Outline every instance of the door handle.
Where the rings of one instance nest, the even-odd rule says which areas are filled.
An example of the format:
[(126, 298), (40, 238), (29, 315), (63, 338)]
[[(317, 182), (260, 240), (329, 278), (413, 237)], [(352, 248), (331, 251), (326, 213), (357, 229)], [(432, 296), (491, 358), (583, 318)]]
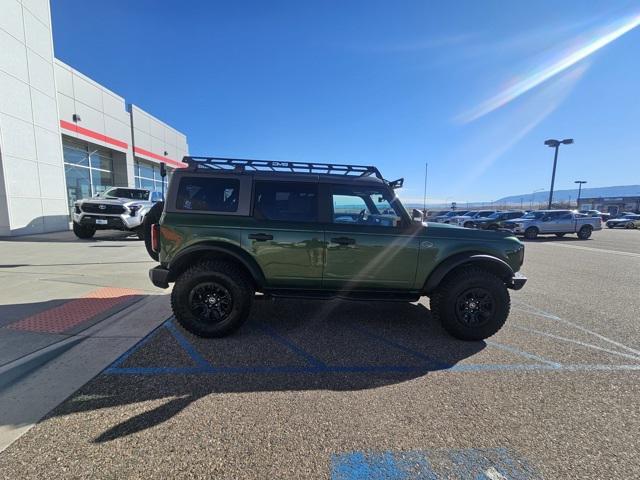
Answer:
[(249, 234), (247, 238), (258, 241), (262, 241), (273, 240), (273, 235), (269, 234), (261, 233), (256, 233), (252, 234)]
[(346, 237), (339, 237), (335, 238), (330, 239), (332, 243), (335, 243), (341, 245), (352, 245), (356, 243), (355, 239)]

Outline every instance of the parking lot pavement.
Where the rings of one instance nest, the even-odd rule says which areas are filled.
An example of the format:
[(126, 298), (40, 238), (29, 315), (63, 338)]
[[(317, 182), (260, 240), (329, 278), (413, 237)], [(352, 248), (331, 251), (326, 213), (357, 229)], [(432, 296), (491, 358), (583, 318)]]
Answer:
[(169, 302), (155, 294), (164, 292), (151, 286), (145, 273), (152, 263), (146, 255), (143, 243), (121, 234), (99, 233), (94, 240), (80, 241), (70, 231), (43, 235), (0, 240), (0, 281), (2, 285), (0, 296), (0, 421), (0, 451), (49, 411), (160, 323), (162, 319), (140, 317), (139, 307), (166, 316)]
[(512, 313), (504, 329), (486, 342), (462, 342), (449, 338), (431, 318), (427, 302), (414, 304), (300, 301), (256, 299), (249, 322), (234, 337), (207, 341), (188, 334), (170, 318), (0, 455), (0, 478), (167, 476), (221, 478), (443, 479), (639, 478), (640, 458), (636, 437), (640, 427), (640, 333), (637, 327), (638, 310), (637, 283), (640, 260), (636, 231), (596, 231), (591, 241), (545, 240), (527, 243), (524, 273), (530, 278), (524, 290), (512, 293)]

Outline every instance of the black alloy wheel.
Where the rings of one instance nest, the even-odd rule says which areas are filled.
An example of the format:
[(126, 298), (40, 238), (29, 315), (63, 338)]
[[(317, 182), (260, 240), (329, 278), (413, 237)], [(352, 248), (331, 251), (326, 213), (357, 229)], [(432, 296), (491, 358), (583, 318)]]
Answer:
[(455, 310), (458, 321), (463, 324), (472, 327), (480, 327), (489, 322), (495, 312), (495, 301), (489, 291), (483, 288), (478, 287), (471, 288), (463, 292), (457, 297)]
[(206, 321), (213, 323), (221, 322), (228, 318), (232, 310), (233, 304), (233, 299), (229, 291), (222, 285), (216, 282), (205, 282), (195, 286), (191, 291), (189, 295), (189, 308), (194, 315)]

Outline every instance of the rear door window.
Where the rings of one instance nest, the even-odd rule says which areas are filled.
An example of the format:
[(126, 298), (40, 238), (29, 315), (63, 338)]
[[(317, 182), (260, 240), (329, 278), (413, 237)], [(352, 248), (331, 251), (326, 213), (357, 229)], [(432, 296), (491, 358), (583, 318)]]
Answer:
[(176, 200), (176, 210), (186, 210), (214, 212), (236, 212), (238, 208), (238, 203), (240, 184), (238, 179), (195, 177), (185, 177), (180, 179)]
[(318, 221), (318, 185), (314, 183), (303, 183), (256, 181), (254, 195), (254, 213), (257, 218), (294, 222), (309, 222), (314, 223)]

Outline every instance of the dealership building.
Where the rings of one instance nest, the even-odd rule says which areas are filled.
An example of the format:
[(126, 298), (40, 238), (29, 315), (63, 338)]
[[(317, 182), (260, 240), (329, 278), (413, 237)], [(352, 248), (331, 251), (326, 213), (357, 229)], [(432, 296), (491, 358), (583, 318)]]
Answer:
[(111, 186), (129, 186), (161, 191), (160, 163), (165, 162), (168, 171), (182, 166), (181, 158), (188, 153), (188, 143), (185, 135), (95, 81), (54, 57), (49, 0), (0, 0), (0, 236), (24, 235), (69, 229), (71, 208), (75, 200), (92, 196)]

